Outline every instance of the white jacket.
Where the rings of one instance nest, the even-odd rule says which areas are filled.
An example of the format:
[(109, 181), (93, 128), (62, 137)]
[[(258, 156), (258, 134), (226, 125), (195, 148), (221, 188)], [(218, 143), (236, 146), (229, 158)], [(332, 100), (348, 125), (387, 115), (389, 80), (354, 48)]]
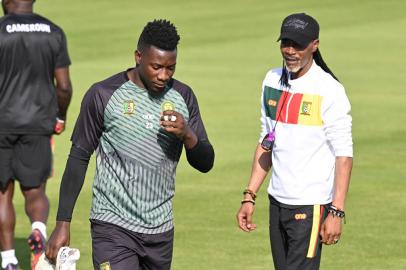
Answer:
[(325, 204), (331, 202), (334, 183), (335, 157), (340, 156), (353, 157), (351, 128), (353, 120), (349, 114), (351, 107), (343, 86), (330, 75), (321, 69), (314, 61), (312, 65), (306, 74), (294, 80), (289, 80), (290, 88), (283, 90), (279, 82), (281, 76), (282, 68), (275, 69), (268, 72), (263, 82), (261, 102), (261, 131), (260, 140), (275, 127), (276, 136), (272, 153), (272, 174), (267, 192), (281, 203), (293, 205), (304, 205)]

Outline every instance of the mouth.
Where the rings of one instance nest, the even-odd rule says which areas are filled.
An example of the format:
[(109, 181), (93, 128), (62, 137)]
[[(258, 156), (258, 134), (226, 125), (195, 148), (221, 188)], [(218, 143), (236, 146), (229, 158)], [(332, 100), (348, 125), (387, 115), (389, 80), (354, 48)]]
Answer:
[(156, 82), (152, 83), (155, 89), (156, 88), (160, 90), (165, 88), (166, 84), (154, 83)]
[(298, 63), (299, 61), (300, 60), (294, 57), (286, 57), (285, 55), (284, 59), (286, 64), (289, 65), (293, 65)]

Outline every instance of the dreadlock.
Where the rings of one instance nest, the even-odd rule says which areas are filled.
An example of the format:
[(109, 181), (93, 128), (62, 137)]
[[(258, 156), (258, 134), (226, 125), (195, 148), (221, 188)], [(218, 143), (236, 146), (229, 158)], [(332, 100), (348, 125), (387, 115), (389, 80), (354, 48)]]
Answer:
[(283, 60), (282, 67), (282, 72), (279, 82), (283, 87), (290, 88), (290, 85), (288, 81), (289, 79), (289, 73), (285, 66), (285, 64)]
[[(326, 63), (324, 61), (322, 57), (319, 49), (317, 49), (316, 52), (313, 53), (313, 58), (316, 64), (321, 67), (324, 71), (330, 74), (335, 80), (339, 81), (337, 77), (334, 74), (328, 67)], [(288, 83), (289, 78), (289, 74), (288, 69), (287, 71), (284, 61), (283, 64), (282, 73), (279, 82), (283, 87), (285, 87), (289, 88), (290, 86), (289, 81)]]
[(171, 51), (176, 49), (180, 39), (180, 37), (177, 32), (176, 28), (170, 21), (163, 19), (158, 19), (160, 20), (155, 19), (154, 21), (147, 23), (142, 32), (139, 38), (137, 46), (138, 49), (141, 50), (150, 46), (154, 46), (160, 49), (164, 50)]
[(320, 66), (323, 70), (331, 75), (335, 80), (339, 81), (337, 77), (334, 74), (328, 67), (326, 63), (324, 61), (322, 57), (319, 49), (317, 49), (316, 52), (313, 53), (313, 59), (315, 60), (316, 64)]

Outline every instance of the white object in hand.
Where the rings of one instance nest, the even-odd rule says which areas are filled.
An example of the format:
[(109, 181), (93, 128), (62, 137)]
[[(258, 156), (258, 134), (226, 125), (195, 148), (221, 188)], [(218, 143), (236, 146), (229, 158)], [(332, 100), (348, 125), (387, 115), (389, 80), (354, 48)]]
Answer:
[(76, 270), (76, 262), (80, 257), (80, 252), (78, 249), (66, 247), (63, 247), (59, 249), (56, 262), (56, 266), (50, 263), (46, 257), (44, 252), (43, 254), (42, 254), (35, 268), (35, 270)]
[(57, 259), (56, 266), (55, 270), (76, 270), (76, 262), (80, 257), (80, 252), (78, 249), (67, 247), (63, 247), (59, 249)]

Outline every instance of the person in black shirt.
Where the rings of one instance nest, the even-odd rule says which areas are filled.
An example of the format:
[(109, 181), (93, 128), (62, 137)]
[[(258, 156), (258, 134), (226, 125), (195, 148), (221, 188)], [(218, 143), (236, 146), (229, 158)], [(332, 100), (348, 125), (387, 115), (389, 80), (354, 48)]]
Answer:
[(52, 134), (60, 134), (64, 129), (67, 110), (71, 97), (72, 91), (69, 73), (70, 60), (67, 49), (66, 39), (62, 29), (47, 19), (33, 12), (33, 0), (3, 0), (1, 4), (5, 15), (0, 18), (0, 157), (0, 246), (3, 269), (17, 269), (18, 262), (15, 256), (13, 239), (16, 219), (12, 201), (14, 190), (14, 181), (18, 179), (25, 199), (25, 210), (32, 224), (32, 232), (28, 240), (32, 253), (32, 268), (45, 248), (46, 225), (49, 209), (49, 203), (45, 193), (46, 181), (50, 174), (52, 158), (50, 140)]

